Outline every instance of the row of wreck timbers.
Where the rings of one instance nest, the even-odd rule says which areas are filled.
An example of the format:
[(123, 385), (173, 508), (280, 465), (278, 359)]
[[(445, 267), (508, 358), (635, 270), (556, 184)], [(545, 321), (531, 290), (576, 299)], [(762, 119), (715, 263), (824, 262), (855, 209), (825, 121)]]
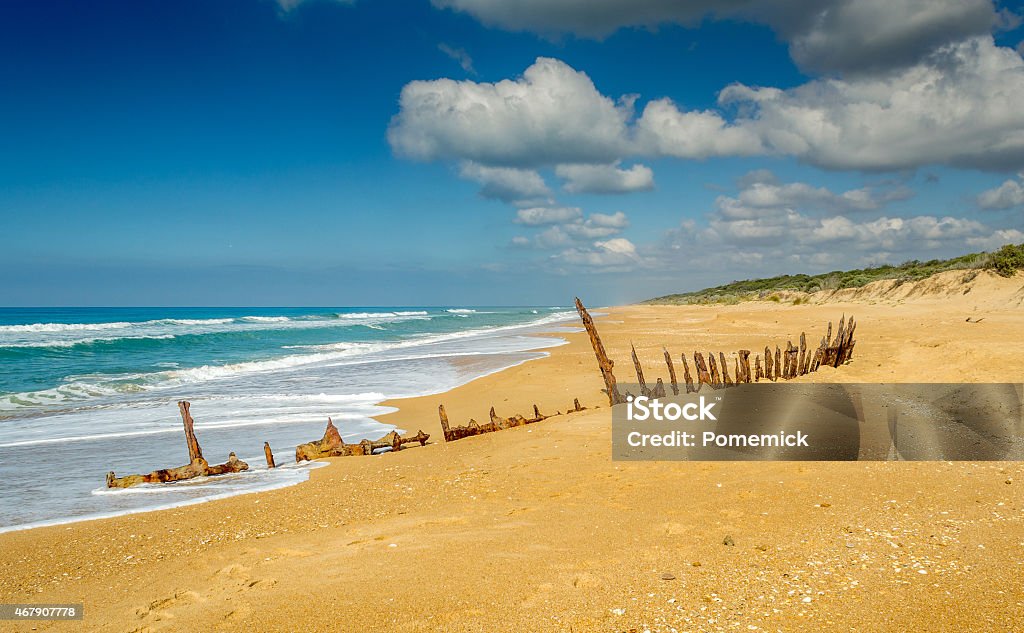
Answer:
[[(798, 346), (788, 341), (786, 349), (765, 347), (763, 356), (755, 353), (752, 369), (750, 364), (751, 350), (740, 349), (733, 358), (733, 372), (730, 376), (726, 353), (708, 353), (707, 358), (700, 352), (694, 352), (695, 381), (685, 354), (680, 356), (683, 372), (683, 388), (686, 393), (698, 392), (703, 386), (718, 389), (764, 380), (787, 380), (816, 371), (822, 366), (838, 367), (852, 358), (856, 322), (843, 316), (833, 337), (832, 322), (814, 351), (808, 349), (805, 334), (801, 333)], [(106, 481), (108, 488), (125, 488), (145, 483), (170, 483), (199, 477), (244, 472), (250, 467), (232, 451), (224, 464), (210, 465), (204, 457), (196, 436), (189, 402), (181, 400), (178, 404), (184, 427), (189, 463), (180, 467), (158, 470), (147, 474), (116, 477), (114, 471), (107, 474)], [(407, 444), (426, 445), (429, 435), (420, 430), (414, 436), (404, 437), (393, 431), (374, 441), (365, 439), (357, 443), (346, 443), (330, 418), (322, 439), (296, 446), (296, 462), (342, 456), (370, 455), (382, 450), (399, 451)], [(489, 422), (479, 423), (472, 419), (465, 425), (451, 426), (443, 404), (437, 409), (445, 442), (534, 423), (561, 414), (543, 415), (534, 403), (532, 418), (517, 414), (506, 418), (497, 415), (494, 408), (489, 409)], [(630, 393), (621, 394), (613, 371), (614, 363), (608, 356), (590, 314), (577, 297), (574, 303), (591, 342), (605, 385), (605, 392), (611, 406), (625, 402)], [(667, 394), (663, 380), (658, 378), (653, 388), (648, 387), (635, 347), (631, 346), (631, 355), (641, 395), (664, 398)], [(681, 390), (672, 356), (667, 349), (663, 348), (671, 392), (678, 396)], [(270, 444), (265, 441), (264, 452), (268, 468), (275, 468), (276, 464)], [(566, 413), (578, 412), (587, 409), (576, 399)]]

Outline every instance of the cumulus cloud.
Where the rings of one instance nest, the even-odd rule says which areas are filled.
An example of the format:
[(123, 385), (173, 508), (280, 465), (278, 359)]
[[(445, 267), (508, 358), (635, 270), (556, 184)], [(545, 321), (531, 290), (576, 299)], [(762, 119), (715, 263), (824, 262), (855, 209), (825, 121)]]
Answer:
[(654, 27), (660, 24), (698, 25), (704, 18), (745, 20), (767, 25), (788, 43), (792, 58), (804, 68), (817, 72), (859, 72), (884, 70), (916, 63), (924, 56), (944, 45), (988, 32), (1004, 19), (989, 0), (691, 0), (684, 2), (672, 0), (433, 0), (436, 6), (466, 12), (486, 25), (516, 31), (531, 31), (548, 37), (568, 33), (590, 38), (602, 38), (623, 27)]
[(597, 240), (618, 236), (630, 225), (625, 213), (618, 211), (612, 214), (593, 213), (584, 218), (582, 212), (577, 208), (556, 208), (521, 209), (517, 213), (516, 222), (527, 226), (540, 227), (548, 227), (536, 235), (532, 246), (542, 249), (550, 249), (568, 246), (574, 247)]
[[(996, 46), (991, 37), (978, 37), (946, 46), (921, 63), (888, 75), (817, 79), (788, 90), (732, 84), (719, 93), (720, 110), (685, 111), (666, 98), (648, 102), (637, 120), (633, 118), (632, 98), (613, 99), (600, 93), (587, 75), (556, 59), (540, 58), (518, 80), (489, 83), (447, 80), (411, 82), (402, 90), (401, 109), (389, 128), (389, 140), (399, 155), (426, 160), (459, 158), (489, 165), (534, 168), (551, 165), (611, 165), (625, 157), (670, 157), (697, 159), (720, 156), (774, 155), (795, 157), (814, 165), (833, 169), (896, 170), (938, 164), (996, 170), (1024, 167), (1024, 74), (1024, 60), (1012, 49)], [(741, 114), (729, 119), (725, 113), (734, 108)]]
[(738, 84), (727, 87), (718, 95), (721, 105), (737, 104), (750, 109), (750, 114), (729, 124), (757, 136), (770, 153), (795, 156), (818, 166), (842, 169), (900, 169), (935, 163), (966, 167), (1000, 169), (1024, 164), (1024, 110), (1016, 105), (1024, 101), (1024, 60), (1011, 49), (996, 46), (991, 37), (980, 37), (950, 45), (936, 53), (926, 62), (883, 77), (815, 80), (789, 90), (754, 88)]
[(584, 193), (615, 194), (649, 190), (654, 188), (653, 171), (645, 165), (636, 164), (627, 169), (620, 168), (618, 162), (610, 164), (602, 165), (570, 164), (566, 165), (558, 165), (555, 169), (555, 175), (564, 180), (563, 189), (571, 193)]
[(977, 201), (979, 206), (984, 209), (1007, 209), (1024, 204), (1024, 173), (1023, 171), (1016, 180), (1006, 180), (998, 187), (982, 192), (978, 197)]
[(475, 76), (477, 73), (473, 65), (473, 61), (471, 57), (464, 49), (453, 47), (443, 42), (438, 45), (438, 49), (450, 58), (455, 61), (467, 72)]
[(702, 222), (689, 221), (667, 233), (665, 241), (656, 248), (661, 254), (656, 260), (681, 263), (693, 267), (707, 266), (707, 258), (693, 255), (713, 250), (721, 255), (715, 262), (727, 261), (735, 267), (735, 274), (741, 274), (753, 267), (766, 270), (768, 274), (794, 269), (813, 270), (859, 266), (961, 252), (964, 244), (983, 249), (995, 248), (1024, 235), (1017, 229), (997, 229), (973, 219), (961, 217), (925, 215), (897, 217), (884, 208), (892, 197), (889, 192), (874, 192), (869, 205), (858, 203), (848, 207), (843, 194), (804, 183), (779, 183), (771, 173), (761, 173), (756, 180), (746, 179), (735, 195), (718, 197), (713, 207)]
[(460, 166), (460, 176), (466, 179), (475, 181), (481, 185), (481, 194), (485, 197), (510, 202), (521, 200), (531, 200), (548, 196), (550, 191), (539, 173), (533, 170), (485, 166), (467, 160)]
[(627, 122), (632, 113), (631, 101), (616, 102), (599, 93), (588, 76), (555, 59), (539, 58), (518, 79), (489, 83), (446, 79), (409, 82), (401, 92), (399, 113), (391, 120), (387, 138), (398, 155), (419, 160), (460, 159), (496, 166), (527, 167), (565, 163), (612, 163), (626, 151)]
[(539, 226), (565, 223), (569, 222), (582, 221), (582, 211), (577, 207), (533, 207), (531, 208), (518, 209), (515, 222), (529, 226)]
[(736, 197), (721, 196), (718, 200), (720, 212), (731, 217), (754, 217), (765, 209), (779, 208), (798, 209), (811, 209), (824, 212), (870, 211), (878, 209), (889, 202), (907, 199), (913, 196), (913, 191), (902, 185), (882, 190), (866, 187), (835, 193), (825, 187), (817, 187), (804, 183), (779, 183), (771, 171), (757, 170), (740, 179), (742, 186)]
[(564, 250), (553, 256), (553, 259), (572, 265), (601, 269), (605, 271), (616, 270), (630, 270), (644, 264), (634, 244), (626, 238), (614, 238), (603, 241), (595, 241), (592, 245), (575, 247)]

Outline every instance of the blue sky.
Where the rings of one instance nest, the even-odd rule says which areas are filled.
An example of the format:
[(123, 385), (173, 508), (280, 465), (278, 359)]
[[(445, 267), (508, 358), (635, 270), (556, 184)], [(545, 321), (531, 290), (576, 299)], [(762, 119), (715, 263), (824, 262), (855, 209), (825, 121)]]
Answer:
[(947, 256), (1024, 240), (1024, 81), (1019, 4), (982, 2), (815, 2), (816, 21), (793, 3), (695, 3), (538, 0), (336, 1), (60, 2), (12, 1), (0, 6), (0, 213), (0, 302), (9, 305), (320, 305), (566, 304), (577, 293), (595, 303), (619, 302), (767, 274), (820, 271), (879, 262)]

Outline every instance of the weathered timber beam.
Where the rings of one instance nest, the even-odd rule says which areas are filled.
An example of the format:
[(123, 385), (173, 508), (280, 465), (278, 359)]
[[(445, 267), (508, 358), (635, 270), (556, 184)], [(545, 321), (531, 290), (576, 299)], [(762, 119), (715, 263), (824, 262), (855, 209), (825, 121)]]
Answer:
[(631, 342), (631, 353), (638, 383), (641, 391), (641, 395), (647, 396), (651, 396), (651, 392), (648, 388), (645, 381), (641, 365), (638, 358), (635, 348)]
[(669, 372), (670, 384), (673, 394), (678, 396), (680, 392), (676, 374), (671, 356), (667, 349), (663, 347), (665, 361)]
[(606, 387), (606, 392), (609, 398), (609, 403), (614, 406), (625, 401), (619, 393), (613, 372), (614, 362), (608, 358), (590, 314), (577, 296), (575, 300), (576, 307), (592, 344)]
[(143, 475), (130, 475), (118, 478), (113, 471), (106, 473), (106, 484), (108, 488), (125, 488), (144, 483), (167, 483), (195, 478), (201, 476), (218, 475), (246, 471), (249, 465), (237, 458), (234, 452), (230, 453), (227, 463), (210, 466), (203, 456), (194, 431), (194, 421), (189, 413), (190, 403), (186, 401), (179, 401), (178, 406), (182, 419), (190, 461), (186, 465), (174, 468), (157, 470)]

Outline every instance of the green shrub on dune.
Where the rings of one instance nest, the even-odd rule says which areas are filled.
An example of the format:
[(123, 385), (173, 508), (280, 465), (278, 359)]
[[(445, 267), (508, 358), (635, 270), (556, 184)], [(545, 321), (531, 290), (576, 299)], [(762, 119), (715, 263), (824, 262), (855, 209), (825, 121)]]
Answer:
[(917, 281), (938, 273), (953, 270), (976, 270), (989, 269), (1005, 277), (1013, 276), (1017, 270), (1024, 270), (1024, 244), (1017, 245), (1009, 244), (992, 253), (985, 252), (969, 254), (946, 260), (932, 260), (924, 262), (914, 260), (898, 265), (885, 265), (849, 271), (833, 271), (816, 275), (799, 274), (760, 279), (737, 281), (720, 286), (691, 292), (668, 295), (644, 301), (648, 304), (677, 304), (736, 303), (742, 300), (758, 299), (779, 302), (781, 298), (773, 292), (786, 290), (804, 292), (832, 291), (847, 288), (858, 288), (878, 280), (896, 280), (899, 284)]
[(1024, 244), (1016, 245), (1009, 244), (1004, 246), (998, 251), (992, 254), (990, 261), (990, 267), (1003, 277), (1010, 277), (1018, 270), (1024, 269)]

